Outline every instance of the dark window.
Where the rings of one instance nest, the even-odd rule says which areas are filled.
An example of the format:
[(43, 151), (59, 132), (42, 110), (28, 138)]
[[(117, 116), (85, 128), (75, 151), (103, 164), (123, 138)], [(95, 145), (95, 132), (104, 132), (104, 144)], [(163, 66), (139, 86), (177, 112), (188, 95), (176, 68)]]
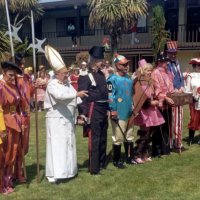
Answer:
[(167, 8), (178, 8), (179, 6), (178, 0), (167, 0), (166, 2)]
[(200, 4), (200, 0), (187, 0), (187, 5), (188, 7), (192, 7), (199, 6)]
[(67, 32), (65, 31), (67, 30), (66, 25), (66, 18), (57, 18), (56, 21), (56, 36), (58, 37), (62, 37), (66, 36)]
[(90, 28), (89, 23), (89, 17), (87, 16), (83, 17), (81, 17), (80, 20), (80, 31), (81, 35), (94, 35), (95, 33), (95, 31), (94, 30)]

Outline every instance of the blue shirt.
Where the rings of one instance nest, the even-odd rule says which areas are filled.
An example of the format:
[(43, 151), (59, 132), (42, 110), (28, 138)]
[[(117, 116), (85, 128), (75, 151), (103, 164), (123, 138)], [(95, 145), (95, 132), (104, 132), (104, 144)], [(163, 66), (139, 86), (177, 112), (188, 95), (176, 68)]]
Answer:
[(121, 120), (126, 120), (131, 116), (132, 112), (132, 108), (133, 100), (132, 102), (133, 94), (133, 80), (127, 75), (123, 76), (115, 75), (117, 74), (113, 74), (109, 76), (107, 80), (107, 84), (109, 92), (109, 106), (111, 111), (117, 111), (118, 115), (118, 118)]
[(179, 63), (177, 61), (173, 62), (172, 61), (168, 63), (168, 70), (174, 75), (174, 79), (173, 84), (175, 89), (181, 89), (179, 88), (184, 87), (184, 79), (182, 73), (180, 69)]

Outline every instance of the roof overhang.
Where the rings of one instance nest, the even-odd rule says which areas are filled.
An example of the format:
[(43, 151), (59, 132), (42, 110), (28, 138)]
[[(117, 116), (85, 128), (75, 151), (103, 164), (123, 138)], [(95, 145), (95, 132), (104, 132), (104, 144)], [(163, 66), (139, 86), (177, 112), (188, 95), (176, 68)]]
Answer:
[(87, 0), (39, 0), (39, 2), (44, 9), (53, 9), (58, 8), (69, 7), (73, 7), (78, 6), (85, 5), (87, 4)]

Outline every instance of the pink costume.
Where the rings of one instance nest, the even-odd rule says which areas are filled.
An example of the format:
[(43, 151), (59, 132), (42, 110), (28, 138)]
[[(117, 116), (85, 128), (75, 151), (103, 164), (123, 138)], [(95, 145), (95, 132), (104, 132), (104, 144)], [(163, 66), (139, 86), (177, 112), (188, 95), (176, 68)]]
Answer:
[[(140, 111), (137, 117), (135, 118), (134, 123), (135, 125), (139, 126), (148, 127), (157, 126), (163, 124), (165, 121), (160, 112), (156, 106), (150, 106), (150, 104), (147, 108), (143, 107)], [(149, 98), (149, 99), (153, 100), (154, 98), (153, 85), (151, 85), (151, 86), (147, 88), (146, 86), (142, 86), (143, 90)]]
[(48, 79), (47, 78), (41, 79), (43, 78), (37, 78), (36, 80), (36, 84), (38, 88), (37, 89), (37, 99), (38, 103), (40, 101), (42, 101), (43, 103), (45, 95), (46, 91), (47, 83), (48, 83)]

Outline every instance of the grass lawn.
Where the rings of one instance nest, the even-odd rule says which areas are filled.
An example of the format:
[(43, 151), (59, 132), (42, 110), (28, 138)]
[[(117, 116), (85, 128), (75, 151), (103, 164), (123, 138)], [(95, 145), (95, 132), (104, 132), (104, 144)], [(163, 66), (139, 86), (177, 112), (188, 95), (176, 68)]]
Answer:
[[(26, 158), (28, 181), (28, 183), (23, 185), (16, 185), (14, 193), (6, 197), (0, 196), (1, 200), (7, 199), (20, 200), (89, 200), (108, 200), (112, 199), (119, 200), (200, 200), (200, 146), (197, 144), (188, 147), (184, 138), (183, 143), (187, 150), (180, 155), (175, 153), (173, 153), (169, 156), (153, 159), (153, 162), (147, 163), (140, 165), (129, 166), (125, 169), (121, 170), (114, 168), (111, 162), (108, 165), (107, 169), (102, 172), (103, 176), (91, 176), (87, 170), (87, 160), (88, 156), (87, 149), (87, 139), (82, 137), (81, 128), (77, 128), (77, 151), (78, 157), (79, 173), (77, 177), (58, 185), (52, 185), (46, 180), (44, 175), (45, 163), (45, 124), (44, 113), (39, 113), (39, 127), (40, 149), (40, 173), (41, 183), (38, 184), (36, 180), (36, 153), (35, 146), (34, 113), (32, 119), (30, 146), (29, 153)], [(187, 126), (189, 118), (188, 108), (185, 108), (184, 117), (184, 136), (187, 140)], [(109, 128), (108, 137), (108, 154), (112, 148), (111, 142), (111, 132)], [(198, 133), (196, 133), (197, 136), (196, 141), (198, 141)]]

